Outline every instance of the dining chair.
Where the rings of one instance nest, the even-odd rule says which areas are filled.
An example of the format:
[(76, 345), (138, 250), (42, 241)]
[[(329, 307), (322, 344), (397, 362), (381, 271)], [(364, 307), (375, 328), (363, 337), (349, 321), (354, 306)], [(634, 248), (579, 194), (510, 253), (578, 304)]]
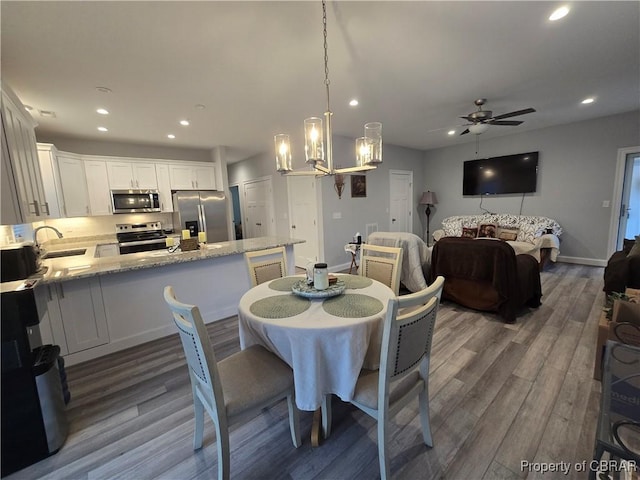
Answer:
[[(387, 448), (388, 441), (387, 434), (388, 422), (414, 398), (418, 397), (422, 431), (424, 443), (431, 448), (433, 444), (430, 425), (428, 381), (431, 344), (444, 279), (433, 289), (427, 288), (416, 294), (399, 297), (389, 300), (384, 326), (379, 370), (362, 370), (356, 384), (353, 398), (351, 403), (375, 419), (378, 425), (378, 450), (381, 479), (391, 478)], [(398, 314), (399, 308), (403, 308), (406, 313)]]
[(244, 254), (248, 268), (252, 286), (256, 286), (267, 281), (283, 277), (287, 275), (287, 260), (285, 247), (284, 246), (256, 251), (245, 252)]
[(390, 247), (367, 244), (362, 244), (361, 249), (361, 254), (360, 275), (377, 280), (391, 288), (397, 296), (399, 293), (403, 250), (398, 247)]
[(293, 375), (291, 368), (276, 356), (261, 346), (254, 345), (217, 362), (209, 337), (198, 307), (182, 303), (176, 299), (173, 287), (167, 285), (164, 290), (164, 298), (170, 309), (179, 332), (189, 370), (195, 415), (194, 450), (200, 449), (203, 443), (204, 411), (206, 410), (214, 424), (216, 433), (218, 468), (218, 478), (225, 480), (229, 478), (230, 466), (229, 425), (244, 418), (257, 415), (264, 408), (286, 397), (288, 405), (290, 434), (295, 448), (301, 446), (301, 439), (299, 427), (299, 415), (295, 402)]

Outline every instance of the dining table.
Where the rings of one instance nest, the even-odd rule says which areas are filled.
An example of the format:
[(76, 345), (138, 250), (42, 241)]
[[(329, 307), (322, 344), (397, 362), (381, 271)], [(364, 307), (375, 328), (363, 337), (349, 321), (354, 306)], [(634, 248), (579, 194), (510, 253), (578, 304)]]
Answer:
[[(379, 369), (383, 325), (389, 299), (395, 298), (394, 291), (378, 281), (362, 276), (336, 273), (337, 280), (325, 291), (316, 289), (307, 284), (305, 275), (289, 276), (272, 280), (253, 287), (241, 297), (238, 312), (239, 336), (242, 350), (257, 343), (275, 353), (292, 368), (294, 377), (296, 404), (300, 410), (315, 411), (312, 437), (319, 421), (320, 408), (327, 397), (334, 394), (347, 403), (352, 399), (359, 374), (362, 369)], [(330, 430), (330, 425), (325, 425), (325, 438)], [(320, 440), (311, 438), (315, 446)]]

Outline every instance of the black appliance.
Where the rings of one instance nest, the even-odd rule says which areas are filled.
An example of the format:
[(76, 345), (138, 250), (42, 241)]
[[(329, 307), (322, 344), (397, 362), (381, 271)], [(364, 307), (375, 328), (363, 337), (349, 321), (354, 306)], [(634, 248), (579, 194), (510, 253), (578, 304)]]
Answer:
[(157, 190), (111, 190), (111, 197), (113, 213), (136, 213), (161, 212), (159, 194)]
[(538, 164), (538, 152), (529, 152), (520, 154), (465, 161), (463, 171), (463, 195), (510, 194), (536, 192)]
[(128, 224), (116, 224), (116, 234), (118, 242), (120, 254), (125, 254), (164, 249), (166, 246), (166, 236), (163, 231), (160, 222), (149, 222), (151, 223)]
[(33, 243), (23, 243), (0, 247), (0, 270), (1, 282), (8, 282), (25, 279), (38, 271), (40, 267), (40, 262), (37, 249)]
[(0, 474), (5, 476), (58, 452), (67, 437), (68, 427), (65, 406), (68, 399), (68, 389), (59, 347), (52, 345), (42, 345), (38, 324), (43, 313), (37, 309), (34, 288), (38, 282), (34, 280), (19, 282), (2, 283), (1, 302), (2, 371), (1, 412), (1, 438), (2, 444)]

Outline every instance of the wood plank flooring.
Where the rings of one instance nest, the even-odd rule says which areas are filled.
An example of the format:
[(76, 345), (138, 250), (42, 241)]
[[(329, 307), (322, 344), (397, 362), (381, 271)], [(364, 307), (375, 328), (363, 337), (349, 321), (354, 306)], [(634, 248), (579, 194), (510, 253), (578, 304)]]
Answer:
[[(515, 324), (505, 324), (497, 315), (472, 311), (444, 301), (436, 323), (430, 378), (430, 403), (434, 448), (428, 449), (422, 442), (417, 404), (409, 405), (394, 418), (389, 439), (392, 476), (399, 479), (581, 479), (587, 476), (579, 472), (538, 474), (521, 471), (521, 461), (574, 463), (591, 460), (601, 384), (592, 378), (598, 318), (604, 301), (602, 268), (555, 263), (542, 272), (543, 305), (519, 315)], [(67, 369), (72, 400), (68, 407), (70, 435), (59, 453), (6, 478), (11, 479), (212, 479), (217, 475), (214, 432), (210, 419), (206, 419), (204, 449), (194, 452), (192, 448), (193, 418), (191, 391), (179, 337), (175, 335)], [(333, 402), (332, 436), (315, 449), (309, 443), (312, 412), (301, 412), (303, 446), (296, 450), (290, 442), (286, 403), (276, 405), (246, 423), (231, 427), (231, 477), (241, 479), (379, 479), (375, 421), (337, 398)], [(239, 349), (236, 317), (207, 325), (219, 360)]]

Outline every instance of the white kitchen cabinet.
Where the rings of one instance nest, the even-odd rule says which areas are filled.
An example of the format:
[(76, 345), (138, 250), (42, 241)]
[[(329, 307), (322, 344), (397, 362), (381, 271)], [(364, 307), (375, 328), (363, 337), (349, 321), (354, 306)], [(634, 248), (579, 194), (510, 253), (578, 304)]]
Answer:
[(108, 181), (107, 162), (100, 160), (85, 160), (84, 165), (90, 211), (91, 215), (108, 215), (112, 213), (112, 209), (109, 180)]
[(39, 162), (41, 171), (46, 200), (48, 204), (51, 218), (59, 218), (64, 217), (64, 213), (63, 208), (64, 202), (57, 165), (57, 151), (54, 145), (50, 144), (38, 143), (37, 146)]
[(3, 83), (1, 95), (1, 116), (2, 154), (3, 158), (2, 173), (11, 176), (2, 182), (3, 189), (8, 188), (7, 192), (2, 193), (2, 201), (0, 224), (16, 224), (27, 223), (47, 219), (49, 215), (49, 207), (46, 200), (39, 162), (34, 129), (35, 123), (22, 104), (9, 87)]
[(57, 163), (63, 200), (63, 210), (66, 217), (75, 217), (86, 216), (90, 215), (89, 197), (85, 174), (83, 161), (79, 158), (62, 152), (58, 152), (57, 157)]
[(172, 212), (173, 210), (171, 188), (169, 169), (169, 165), (165, 164), (159, 164), (155, 164), (158, 187), (161, 212)]
[(62, 356), (69, 354), (57, 294), (54, 285), (44, 285), (38, 284), (34, 291), (37, 309), (41, 319), (39, 327), (43, 344), (52, 344), (60, 346)]
[(110, 189), (157, 189), (158, 185), (156, 175), (155, 164), (148, 162), (126, 162), (108, 161), (107, 165)]
[(214, 164), (196, 164), (192, 165), (178, 164), (169, 165), (171, 188), (174, 190), (216, 190), (215, 172)]
[(97, 277), (85, 279), (68, 281), (49, 285), (51, 293), (51, 299), (48, 304), (50, 311), (56, 311), (56, 303), (62, 320), (68, 355), (74, 353), (109, 343), (109, 335), (105, 311), (99, 279)]

